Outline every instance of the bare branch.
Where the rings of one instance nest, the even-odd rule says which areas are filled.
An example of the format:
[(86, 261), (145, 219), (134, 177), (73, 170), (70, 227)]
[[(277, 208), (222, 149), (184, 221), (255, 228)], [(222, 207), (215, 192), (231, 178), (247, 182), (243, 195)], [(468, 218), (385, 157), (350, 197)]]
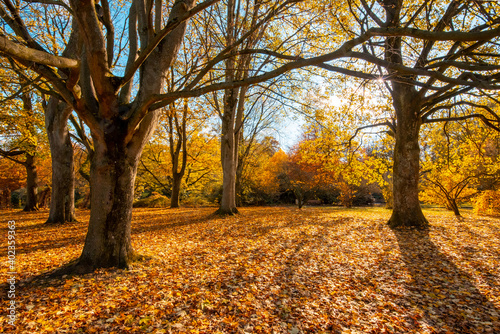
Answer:
[(221, 0), (207, 0), (188, 11), (183, 15), (170, 21), (155, 37), (148, 45), (146, 49), (142, 51), (139, 56), (125, 74), (122, 79), (119, 88), (123, 87), (127, 83), (133, 78), (136, 72), (153, 51), (167, 35), (169, 33), (182, 23), (203, 10)]

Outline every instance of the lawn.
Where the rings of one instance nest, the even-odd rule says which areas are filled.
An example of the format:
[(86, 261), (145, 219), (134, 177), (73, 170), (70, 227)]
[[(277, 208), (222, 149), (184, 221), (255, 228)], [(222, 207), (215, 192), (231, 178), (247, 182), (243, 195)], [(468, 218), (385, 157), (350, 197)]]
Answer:
[(381, 208), (347, 210), (328, 207), (298, 209), (289, 207), (241, 208), (241, 215), (224, 218), (213, 215), (214, 208), (191, 209), (134, 209), (132, 240), (135, 250), (148, 259), (133, 263), (129, 270), (106, 269), (82, 276), (49, 278), (45, 274), (78, 257), (82, 248), (89, 216), (89, 211), (77, 211), (79, 222), (60, 227), (42, 225), (49, 212), (25, 213), (17, 211), (1, 211), (0, 244), (2, 287), (7, 290), (7, 220), (16, 220), (16, 332), (7, 322), (7, 291), (2, 294), (2, 309), (0, 313), (0, 332), (33, 333), (309, 333), (500, 333), (500, 220), (466, 213), (461, 220), (441, 210), (424, 211), (432, 226), (428, 231), (392, 231), (385, 224), (390, 212)]

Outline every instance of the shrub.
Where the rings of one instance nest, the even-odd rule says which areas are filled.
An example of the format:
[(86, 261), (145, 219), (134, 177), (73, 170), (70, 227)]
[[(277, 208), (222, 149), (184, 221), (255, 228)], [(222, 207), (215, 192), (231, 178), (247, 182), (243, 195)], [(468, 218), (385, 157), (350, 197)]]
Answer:
[(474, 211), (476, 214), (493, 215), (500, 215), (500, 191), (487, 190), (478, 195), (474, 201)]
[(160, 194), (156, 192), (153, 192), (149, 197), (138, 200), (134, 202), (133, 206), (136, 207), (141, 207), (158, 208), (169, 207), (170, 205), (170, 199), (167, 197)]
[(199, 207), (214, 206), (214, 203), (209, 202), (209, 200), (199, 195), (194, 195), (186, 198), (181, 201), (181, 206), (184, 207), (195, 207), (195, 208)]

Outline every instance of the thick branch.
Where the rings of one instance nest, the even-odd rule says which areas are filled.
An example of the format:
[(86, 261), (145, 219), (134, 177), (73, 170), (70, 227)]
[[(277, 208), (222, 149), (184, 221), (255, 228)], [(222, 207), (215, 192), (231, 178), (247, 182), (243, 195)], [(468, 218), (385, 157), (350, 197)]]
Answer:
[(8, 40), (5, 36), (0, 36), (0, 50), (4, 53), (20, 59), (33, 62), (44, 65), (51, 66), (59, 68), (77, 68), (79, 65), (78, 61), (73, 59), (52, 55), (48, 53), (38, 50), (26, 47)]
[(499, 132), (500, 132), (500, 127), (496, 125), (495, 125), (491, 122), (496, 122), (495, 120), (491, 120), (489, 119), (485, 116), (481, 114), (470, 114), (470, 115), (451, 117), (435, 118), (423, 120), (423, 123), (435, 123), (440, 122), (457, 121), (470, 119), (477, 118), (481, 120), (484, 124), (493, 129)]
[(468, 42), (488, 40), (500, 36), (500, 27), (480, 32), (470, 32), (454, 31), (440, 32), (442, 31), (435, 32), (411, 28), (370, 28), (366, 33), (371, 36), (388, 37), (410, 37), (424, 40), (435, 41), (459, 41)]

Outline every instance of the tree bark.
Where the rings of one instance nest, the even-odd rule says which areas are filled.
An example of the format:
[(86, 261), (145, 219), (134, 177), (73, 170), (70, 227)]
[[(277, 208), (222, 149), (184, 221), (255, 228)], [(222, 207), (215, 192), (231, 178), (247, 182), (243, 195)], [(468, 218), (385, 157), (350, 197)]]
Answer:
[[(169, 138), (170, 152), (172, 164), (172, 175), (171, 208), (178, 208), (179, 206), (180, 192), (182, 180), (184, 176), (187, 164), (187, 123), (188, 103), (185, 99), (181, 122), (179, 122), (176, 110), (174, 104), (171, 105), (169, 118)], [(177, 143), (174, 145), (175, 139), (174, 132), (177, 132)], [(181, 150), (182, 148), (182, 158), (180, 161)], [(181, 164), (180, 169), (179, 168), (179, 163)]]
[(180, 191), (182, 179), (182, 175), (179, 174), (181, 173), (175, 173), (173, 174), (172, 183), (171, 199), (171, 203), (170, 207), (173, 208), (178, 208), (179, 206)]
[(110, 135), (105, 142), (94, 140), (95, 148), (91, 165), (91, 212), (89, 226), (83, 250), (75, 270), (77, 273), (89, 272), (102, 267), (110, 267), (127, 268), (134, 254), (131, 244), (131, 225), (132, 207), (134, 195), (134, 185), (140, 153), (136, 151), (129, 151), (120, 144), (124, 142), (121, 138)]
[(236, 206), (242, 206), (243, 204), (243, 199), (242, 178), (242, 167), (241, 162), (243, 162), (239, 159), (236, 170), (235, 177), (235, 192), (236, 196), (235, 200), (236, 202)]
[(451, 198), (449, 198), (448, 201), (449, 209), (453, 211), (456, 217), (457, 216), (461, 216), (458, 206), (458, 205), (455, 199)]
[(217, 213), (225, 215), (230, 215), (239, 213), (236, 207), (236, 181), (237, 159), (237, 142), (234, 129), (235, 127), (235, 121), (237, 101), (237, 89), (225, 91), (224, 113), (222, 120), (221, 145), (221, 160), (223, 172), (223, 185), (222, 196), (219, 209)]
[[(393, 171), (393, 213), (387, 224), (392, 228), (407, 226), (422, 228), (429, 224), (422, 212), (418, 197), (419, 167), (419, 133), (422, 120), (420, 115), (422, 100), (419, 93), (411, 82), (412, 77), (408, 77), (395, 72), (391, 72), (398, 80), (391, 80), (392, 88), (391, 92), (396, 118), (396, 126)], [(402, 37), (388, 37), (385, 42), (385, 60), (395, 64), (403, 64), (402, 49)], [(386, 12), (386, 22), (388, 27), (399, 27), (402, 1), (398, 0), (384, 0), (383, 5)]]
[(26, 153), (26, 157), (25, 166), (27, 175), (26, 194), (26, 204), (22, 211), (38, 211), (37, 193), (38, 195), (38, 176), (35, 162), (36, 158), (33, 154)]
[(403, 226), (411, 226), (421, 228), (427, 226), (428, 222), (423, 214), (418, 197), (419, 169), (419, 156), (420, 152), (419, 143), (419, 134), (421, 123), (421, 119), (418, 114), (419, 110), (419, 104), (414, 99), (416, 95), (413, 87), (402, 85), (393, 90), (394, 100), (394, 105), (397, 116), (397, 120), (395, 137), (396, 141), (394, 151), (393, 180), (393, 211), (388, 223), (391, 228)]
[(73, 148), (67, 126), (67, 122), (72, 110), (65, 104), (52, 97), (49, 101), (45, 111), (45, 123), (51, 152), (52, 166), (52, 187), (49, 216), (46, 222), (48, 224), (62, 224), (76, 221), (75, 214), (74, 198), (75, 176), (73, 154)]

